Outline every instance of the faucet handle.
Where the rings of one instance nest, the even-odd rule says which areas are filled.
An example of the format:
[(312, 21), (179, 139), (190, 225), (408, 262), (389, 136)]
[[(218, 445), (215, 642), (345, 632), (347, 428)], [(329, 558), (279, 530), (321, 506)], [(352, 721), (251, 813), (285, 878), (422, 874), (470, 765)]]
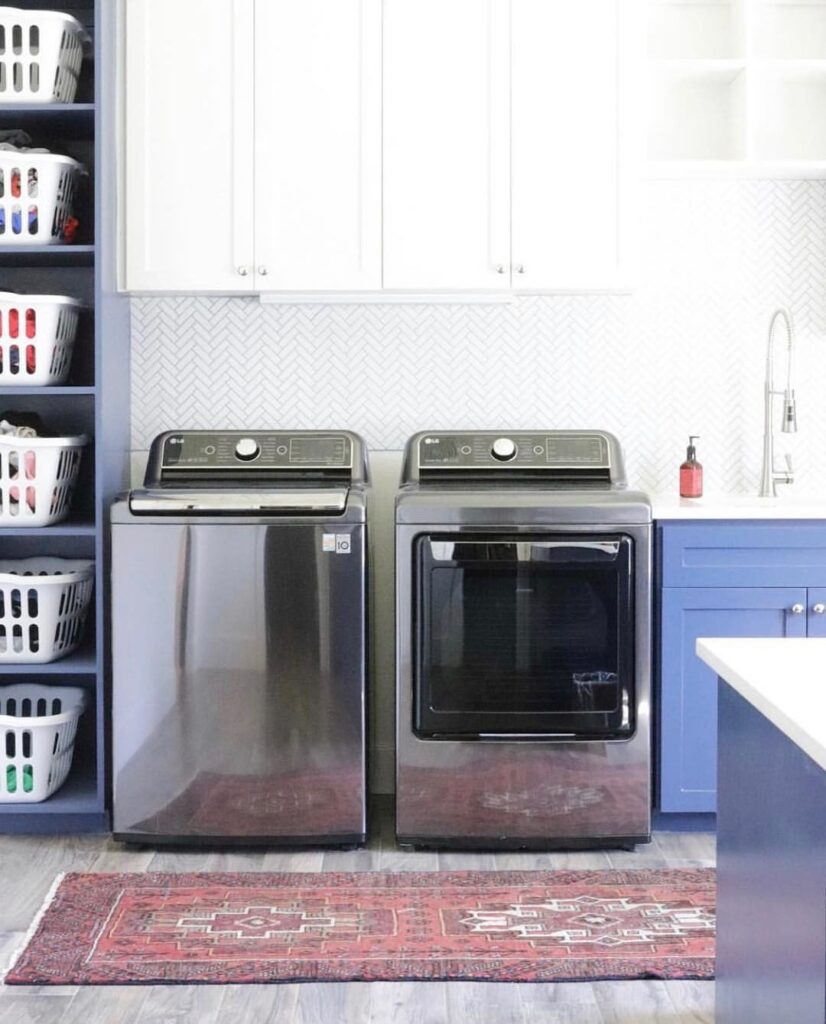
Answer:
[(791, 484), (794, 480), (794, 468), (791, 454), (787, 453), (784, 456), (786, 464), (786, 472), (785, 474), (786, 478), (785, 482)]

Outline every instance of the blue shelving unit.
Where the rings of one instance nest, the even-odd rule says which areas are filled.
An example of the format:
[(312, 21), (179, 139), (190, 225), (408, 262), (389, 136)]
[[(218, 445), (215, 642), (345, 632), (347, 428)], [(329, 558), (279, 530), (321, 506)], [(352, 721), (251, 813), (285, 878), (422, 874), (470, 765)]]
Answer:
[(63, 431), (83, 430), (92, 440), (85, 453), (72, 514), (65, 522), (48, 528), (0, 528), (0, 556), (25, 558), (39, 554), (96, 559), (95, 597), (82, 646), (71, 656), (47, 665), (0, 665), (0, 685), (17, 679), (86, 687), (90, 693), (89, 707), (81, 718), (70, 779), (50, 799), (38, 804), (0, 804), (0, 833), (64, 833), (108, 830), (110, 798), (108, 771), (109, 646), (108, 641), (108, 509), (112, 498), (127, 482), (129, 438), (129, 304), (116, 287), (116, 241), (115, 102), (116, 5), (107, 0), (16, 0), (16, 5), (30, 9), (63, 9), (85, 23), (94, 41), (92, 54), (85, 62), (76, 104), (0, 105), (0, 128), (22, 128), (57, 151), (60, 146), (89, 167), (86, 201), (79, 206), (84, 218), (76, 245), (0, 247), (0, 289), (76, 295), (84, 304), (70, 379), (65, 387), (0, 388), (0, 408), (33, 410)]

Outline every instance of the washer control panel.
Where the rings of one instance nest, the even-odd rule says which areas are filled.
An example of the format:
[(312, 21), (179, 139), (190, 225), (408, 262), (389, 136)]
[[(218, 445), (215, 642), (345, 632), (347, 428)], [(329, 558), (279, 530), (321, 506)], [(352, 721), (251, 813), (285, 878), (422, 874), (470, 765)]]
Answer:
[(507, 434), (485, 433), (474, 434), (454, 433), (435, 433), (422, 435), (418, 444), (418, 467), (423, 472), (443, 470), (462, 471), (501, 470), (529, 471), (540, 474), (544, 470), (550, 473), (562, 470), (574, 471), (586, 476), (590, 474), (603, 474), (611, 469), (610, 447), (606, 435), (596, 432), (558, 431), (551, 433), (516, 432)]
[(353, 451), (351, 438), (344, 434), (247, 432), (180, 431), (164, 435), (161, 459), (161, 471), (203, 471), (205, 476), (212, 472), (219, 476), (227, 470), (242, 471), (247, 467), (257, 470), (346, 470), (352, 468)]

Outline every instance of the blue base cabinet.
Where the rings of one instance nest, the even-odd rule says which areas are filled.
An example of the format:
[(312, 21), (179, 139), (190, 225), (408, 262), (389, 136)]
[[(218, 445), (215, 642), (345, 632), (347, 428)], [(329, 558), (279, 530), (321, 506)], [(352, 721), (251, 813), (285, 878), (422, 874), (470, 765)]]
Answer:
[(805, 637), (805, 616), (790, 613), (789, 609), (806, 601), (806, 588), (663, 588), (661, 609), (660, 796), (659, 810), (666, 812), (713, 812), (716, 808), (717, 708), (717, 679), (715, 673), (694, 655), (696, 640), (700, 637)]
[(713, 671), (697, 658), (694, 645), (698, 637), (789, 637), (826, 636), (826, 523), (704, 522), (662, 522), (658, 528), (659, 579), (661, 584), (658, 655), (659, 702), (658, 721), (658, 809), (665, 813), (716, 812), (717, 740), (717, 679)]

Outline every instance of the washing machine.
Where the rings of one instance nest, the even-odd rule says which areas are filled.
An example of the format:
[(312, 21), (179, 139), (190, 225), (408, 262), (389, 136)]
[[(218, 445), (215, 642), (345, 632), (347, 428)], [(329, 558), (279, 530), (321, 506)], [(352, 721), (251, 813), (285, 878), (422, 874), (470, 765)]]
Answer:
[(112, 726), (114, 835), (119, 840), (150, 843), (352, 845), (366, 840), (367, 521), (368, 459), (360, 437), (346, 431), (182, 431), (162, 433), (152, 444), (143, 487), (122, 497), (112, 507)]
[(547, 430), (511, 432), (429, 431), (415, 435), (407, 445), (396, 513), (397, 661), (397, 837), (402, 845), (492, 849), (628, 847), (651, 839), (650, 701), (651, 621), (651, 506), (644, 493), (628, 490), (620, 444), (607, 431)]

